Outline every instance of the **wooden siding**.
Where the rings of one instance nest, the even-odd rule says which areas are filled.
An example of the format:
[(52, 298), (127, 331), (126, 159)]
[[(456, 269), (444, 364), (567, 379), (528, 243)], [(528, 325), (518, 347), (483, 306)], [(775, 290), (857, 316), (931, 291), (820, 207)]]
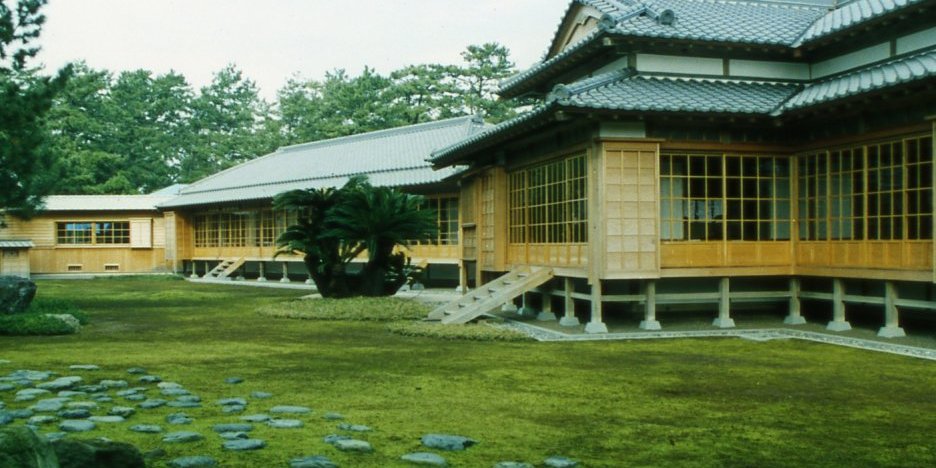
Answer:
[(603, 246), (604, 260), (598, 273), (603, 278), (612, 275), (616, 277), (654, 277), (659, 275), (659, 230), (658, 221), (659, 211), (658, 161), (659, 147), (657, 143), (635, 142), (604, 142), (598, 184), (601, 193), (598, 206), (602, 215), (598, 232), (598, 238), (593, 240)]
[(8, 275), (29, 278), (30, 274), (30, 249), (11, 248), (7, 249), (0, 249), (0, 275)]
[(478, 228), (479, 266), (485, 270), (496, 271), (504, 271), (506, 267), (507, 223), (507, 179), (505, 169), (501, 167), (494, 167), (485, 171), (480, 177), (480, 182)]

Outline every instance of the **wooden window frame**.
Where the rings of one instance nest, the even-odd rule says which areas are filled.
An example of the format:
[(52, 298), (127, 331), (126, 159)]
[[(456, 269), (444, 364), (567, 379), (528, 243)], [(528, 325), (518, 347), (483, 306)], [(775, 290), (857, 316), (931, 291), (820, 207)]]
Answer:
[[(122, 247), (130, 245), (130, 221), (126, 220), (69, 221), (55, 221), (55, 238), (57, 246), (91, 246)], [(88, 226), (80, 230), (69, 227), (70, 226)]]
[(586, 153), (581, 152), (512, 171), (508, 175), (508, 239), (510, 244), (586, 244), (588, 240), (588, 166)]

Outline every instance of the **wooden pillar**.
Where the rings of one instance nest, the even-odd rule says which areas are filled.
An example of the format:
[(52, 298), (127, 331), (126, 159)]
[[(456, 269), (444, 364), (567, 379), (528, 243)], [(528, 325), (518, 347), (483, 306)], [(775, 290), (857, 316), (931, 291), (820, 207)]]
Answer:
[(656, 318), (655, 285), (655, 280), (648, 280), (645, 284), (645, 318), (639, 323), (639, 328), (645, 330), (661, 330), (661, 324)]
[(282, 266), (282, 277), (280, 280), (281, 283), (289, 283), (290, 281), (288, 275), (288, 263), (283, 261)]
[(586, 324), (585, 331), (587, 333), (608, 333), (607, 325), (603, 322), (602, 309), (602, 288), (600, 280), (595, 280), (591, 287), (591, 297), (590, 301), (591, 305), (591, 314), (590, 321)]
[(845, 331), (851, 329), (850, 323), (846, 320), (845, 314), (844, 291), (844, 282), (840, 279), (833, 279), (833, 296), (832, 300), (833, 312), (833, 320), (828, 323), (827, 330), (832, 331)]
[(807, 323), (805, 319), (801, 314), (801, 305), (800, 298), (801, 284), (799, 278), (791, 278), (789, 281), (789, 290), (790, 294), (789, 303), (789, 312), (784, 320), (784, 324), (793, 325), (799, 325)]
[(465, 267), (464, 261), (459, 260), (459, 283), (457, 287), (456, 286), (456, 291), (464, 295), (468, 292), (468, 288), (467, 284), (468, 278), (467, 270)]
[(263, 261), (259, 261), (259, 276), (257, 279), (258, 282), (264, 282), (268, 280), (265, 276), (265, 266)]
[(572, 279), (567, 277), (568, 278), (564, 278), (564, 315), (560, 320), (560, 325), (569, 327), (581, 325), (575, 314), (574, 307), (574, 301), (572, 296), (573, 288), (573, 283)]
[(719, 312), (718, 317), (713, 322), (713, 326), (720, 328), (735, 328), (735, 321), (730, 316), (730, 291), (729, 278), (725, 277), (720, 279), (719, 286), (719, 304), (718, 302)]
[(197, 262), (193, 260), (192, 263), (192, 272), (190, 278), (195, 279), (199, 278), (199, 276), (197, 272)]
[(878, 336), (888, 338), (902, 337), (907, 336), (905, 332), (899, 325), (898, 309), (896, 303), (898, 296), (898, 292), (895, 284), (891, 281), (885, 281), (885, 296), (884, 300), (885, 318), (885, 325), (879, 329)]
[(521, 296), (522, 303), (521, 308), (518, 312), (520, 316), (527, 317), (537, 317), (537, 312), (530, 304), (530, 292), (524, 292)]

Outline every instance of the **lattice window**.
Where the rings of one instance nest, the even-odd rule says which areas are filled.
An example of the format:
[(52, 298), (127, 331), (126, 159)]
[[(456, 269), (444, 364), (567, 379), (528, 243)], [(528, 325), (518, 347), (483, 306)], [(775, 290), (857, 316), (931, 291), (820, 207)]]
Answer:
[(89, 222), (59, 222), (57, 225), (57, 243), (73, 245), (82, 244), (92, 244), (93, 228), (93, 223)]
[(529, 243), (533, 244), (546, 243), (587, 243), (587, 179), (585, 154), (573, 156), (512, 172), (509, 176), (509, 241), (515, 244)]
[(255, 228), (256, 232), (254, 242), (254, 246), (266, 247), (270, 247), (274, 245), (276, 239), (275, 232), (274, 213), (272, 209), (264, 209), (257, 212), (256, 217), (255, 216), (256, 222)]
[(790, 185), (789, 162), (787, 158), (772, 156), (720, 154), (663, 154), (660, 161), (661, 239), (666, 240), (699, 240), (703, 241), (744, 240), (765, 241), (790, 239)]
[(126, 221), (110, 221), (76, 222), (67, 221), (56, 223), (56, 243), (64, 245), (125, 245), (130, 243), (130, 223)]
[(420, 205), (419, 210), (430, 210), (433, 212), (437, 228), (437, 233), (435, 238), (431, 240), (412, 241), (414, 244), (441, 245), (458, 245), (458, 197), (428, 197)]
[(94, 244), (130, 244), (130, 225), (129, 221), (95, 221), (95, 229)]
[(906, 174), (906, 239), (933, 239), (933, 163), (932, 142), (931, 138), (914, 138), (906, 140), (905, 162)]

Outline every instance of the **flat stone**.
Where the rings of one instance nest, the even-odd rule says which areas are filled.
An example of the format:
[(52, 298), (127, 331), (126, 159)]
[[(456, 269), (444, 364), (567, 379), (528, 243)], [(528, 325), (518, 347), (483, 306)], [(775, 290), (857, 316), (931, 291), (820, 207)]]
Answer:
[(477, 441), (463, 436), (443, 434), (428, 434), (421, 437), (421, 442), (424, 446), (441, 450), (452, 451), (458, 451), (463, 450), (477, 443)]
[(274, 428), (299, 428), (303, 427), (303, 422), (299, 420), (295, 419), (274, 419), (267, 421), (267, 426)]
[(131, 407), (117, 406), (113, 406), (108, 412), (109, 415), (120, 416), (126, 418), (132, 416), (137, 411)]
[(57, 419), (56, 417), (48, 415), (37, 415), (29, 418), (26, 424), (33, 425), (39, 425), (48, 424), (56, 421)]
[(222, 407), (222, 413), (229, 414), (235, 413), (239, 413), (245, 411), (246, 407), (245, 406), (235, 405), (227, 405)]
[(87, 396), (87, 393), (82, 391), (62, 390), (57, 393), (57, 397), (65, 398), (82, 397)]
[(29, 401), (34, 400), (41, 395), (51, 394), (50, 390), (35, 388), (26, 388), (28, 389), (23, 389), (16, 392), (14, 400), (18, 402), (23, 401)]
[(179, 396), (175, 399), (178, 401), (183, 402), (201, 402), (201, 398), (199, 396), (188, 394), (190, 395), (185, 395)]
[(242, 406), (247, 406), (247, 401), (243, 398), (225, 398), (217, 401), (217, 404), (221, 406), (229, 406), (233, 405)]
[(96, 426), (93, 421), (85, 420), (63, 420), (59, 425), (59, 429), (64, 432), (85, 432), (93, 430)]
[(163, 432), (162, 427), (157, 425), (151, 424), (139, 424), (128, 427), (129, 431), (144, 433), (159, 433)]
[(402, 456), (400, 459), (413, 464), (429, 466), (438, 466), (443, 467), (448, 466), (447, 461), (442, 457), (436, 454), (427, 452), (416, 452), (414, 453), (409, 453)]
[(242, 423), (227, 423), (223, 424), (217, 424), (212, 427), (213, 431), (218, 433), (227, 432), (250, 432), (254, 428), (252, 424)]
[(166, 396), (175, 397), (189, 395), (192, 393), (183, 388), (167, 388), (160, 391), (161, 395)]
[(163, 380), (159, 377), (154, 375), (143, 375), (137, 380), (141, 383), (158, 383), (162, 381)]
[(121, 416), (111, 415), (105, 416), (92, 416), (87, 419), (97, 423), (120, 423), (125, 421), (125, 418)]
[(71, 389), (81, 383), (83, 379), (79, 376), (68, 376), (66, 377), (60, 377), (52, 381), (41, 383), (35, 386), (38, 388), (55, 391)]
[(172, 401), (168, 402), (166, 406), (174, 408), (200, 408), (202, 405), (198, 402), (184, 401), (180, 401)]
[(508, 461), (502, 461), (495, 464), (493, 468), (534, 468), (534, 465), (529, 463), (524, 462)]
[(134, 395), (129, 395), (125, 397), (124, 398), (129, 401), (144, 401), (148, 398), (145, 395), (141, 394), (132, 394)]
[(58, 412), (57, 415), (62, 418), (67, 419), (84, 419), (89, 418), (91, 414), (90, 410), (83, 408), (68, 408)]
[(88, 385), (82, 385), (75, 388), (75, 390), (80, 391), (86, 392), (91, 394), (104, 392), (108, 390), (107, 388), (98, 384), (90, 384)]
[(168, 466), (172, 468), (209, 468), (218, 466), (218, 463), (213, 457), (200, 455), (201, 456), (188, 456), (176, 458), (169, 462), (168, 461)]
[(237, 451), (258, 450), (264, 448), (266, 445), (265, 441), (258, 439), (236, 439), (234, 440), (228, 440), (223, 443), (224, 450)]
[(7, 391), (15, 389), (16, 387), (15, 385), (7, 383), (0, 383), (0, 391)]
[(162, 441), (168, 443), (181, 443), (198, 441), (204, 438), (200, 433), (189, 431), (179, 431), (177, 432), (168, 433), (163, 437)]
[(21, 370), (17, 370), (10, 373), (7, 377), (13, 380), (18, 380), (41, 381), (49, 379), (53, 374), (49, 371)]
[(182, 388), (184, 387), (180, 384), (175, 382), (161, 382), (157, 384), (157, 388), (162, 389), (175, 389)]
[(333, 443), (333, 446), (339, 450), (344, 452), (367, 453), (373, 452), (373, 448), (370, 443), (362, 440), (352, 439), (346, 440), (338, 440)]
[(141, 367), (132, 367), (128, 369), (127, 368), (127, 373), (133, 375), (139, 375), (146, 374), (146, 369)]
[(578, 465), (577, 462), (565, 457), (559, 456), (551, 456), (544, 461), (544, 466), (551, 468), (572, 468)]
[(9, 413), (4, 411), (0, 411), (0, 426), (3, 426), (9, 424), (14, 421), (14, 419)]
[(98, 384), (108, 389), (123, 388), (127, 388), (129, 385), (127, 381), (123, 380), (101, 380)]
[(313, 456), (309, 456), (291, 459), (289, 463), (290, 468), (338, 468), (338, 465), (326, 457), (319, 455), (315, 455)]
[(31, 409), (25, 408), (23, 409), (16, 409), (7, 411), (6, 414), (15, 419), (26, 419), (31, 417), (35, 414)]
[(172, 424), (189, 424), (194, 420), (184, 413), (174, 413), (167, 415), (165, 419), (167, 423)]
[(332, 412), (328, 412), (323, 415), (323, 419), (328, 420), (343, 420), (344, 416), (339, 413)]
[(241, 432), (231, 431), (229, 432), (223, 432), (219, 433), (220, 437), (225, 440), (248, 439), (251, 437), (245, 432)]
[(355, 432), (369, 432), (373, 430), (370, 427), (365, 425), (360, 425), (345, 423), (341, 423), (336, 427), (340, 430)]
[(160, 407), (165, 405), (168, 403), (166, 400), (158, 399), (148, 399), (148, 400), (141, 402), (138, 406), (143, 409), (152, 409)]
[(324, 436), (323, 440), (326, 444), (333, 445), (338, 441), (343, 440), (351, 440), (351, 437), (345, 435), (333, 434)]
[(251, 398), (258, 399), (266, 399), (270, 398), (274, 395), (273, 394), (269, 392), (259, 391), (254, 391), (250, 393)]
[(101, 394), (97, 395), (92, 395), (91, 398), (96, 401), (98, 402), (105, 403), (109, 403), (113, 401), (113, 398), (105, 394)]
[(49, 442), (54, 442), (65, 438), (68, 435), (64, 432), (50, 432), (43, 434), (45, 437)]
[(307, 407), (301, 406), (282, 405), (278, 406), (275, 406), (269, 410), (270, 413), (283, 414), (307, 414), (311, 413), (311, 409)]
[(30, 409), (36, 412), (56, 412), (62, 409), (67, 401), (67, 399), (59, 398), (53, 398), (49, 399), (44, 399), (39, 401), (35, 404), (30, 407)]
[(78, 370), (91, 371), (100, 370), (100, 367), (96, 365), (90, 364), (81, 364), (77, 365), (70, 365), (69, 368), (71, 370)]
[(244, 380), (244, 379), (240, 377), (229, 377), (224, 379), (225, 384), (239, 384), (245, 381)]
[(67, 402), (65, 406), (71, 409), (81, 409), (92, 410), (97, 409), (98, 405), (96, 402), (90, 401), (78, 401), (74, 402)]
[(255, 423), (265, 422), (271, 419), (270, 415), (264, 414), (253, 414), (251, 415), (241, 416), (240, 419), (244, 421)]
[(141, 393), (141, 391), (139, 387), (117, 391), (115, 394), (116, 396), (123, 397), (134, 395)]

